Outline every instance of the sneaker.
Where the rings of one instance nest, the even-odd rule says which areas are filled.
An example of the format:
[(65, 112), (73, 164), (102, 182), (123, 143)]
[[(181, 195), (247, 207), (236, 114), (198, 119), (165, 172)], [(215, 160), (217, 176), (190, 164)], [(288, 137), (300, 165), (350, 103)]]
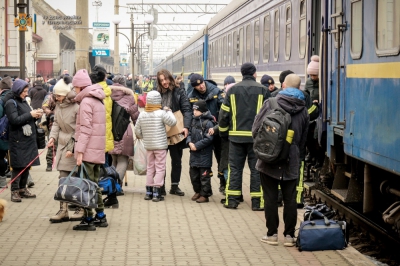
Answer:
[(94, 220), (94, 226), (97, 227), (108, 227), (108, 224), (105, 213), (104, 216), (101, 218), (98, 217), (98, 214), (96, 214)]
[(14, 190), (16, 191), (11, 191), (11, 201), (14, 202), (21, 202), (21, 198), (19, 192), (19, 190)]
[(96, 229), (95, 225), (94, 224), (94, 219), (92, 218), (82, 217), (81, 222), (80, 224), (73, 226), (73, 230), (86, 231), (95, 231)]
[(291, 235), (286, 235), (284, 241), (284, 246), (288, 247), (292, 247), (295, 246), (295, 242), (294, 237), (289, 236)]
[(261, 238), (261, 242), (262, 242), (272, 245), (278, 245), (278, 236), (279, 235), (275, 234), (271, 236), (266, 235)]

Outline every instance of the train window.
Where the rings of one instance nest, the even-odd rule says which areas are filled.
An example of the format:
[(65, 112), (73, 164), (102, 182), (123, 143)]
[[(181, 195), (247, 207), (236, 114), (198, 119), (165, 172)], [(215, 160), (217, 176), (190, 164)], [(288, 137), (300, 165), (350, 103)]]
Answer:
[(209, 44), (209, 66), (213, 67), (212, 66), (212, 44)]
[(245, 61), (247, 62), (251, 62), (250, 54), (251, 50), (251, 26), (249, 25), (247, 26), (246, 27), (246, 56)]
[[(343, 14), (342, 5), (342, 0), (334, 0), (333, 4), (334, 4), (333, 8), (334, 14), (331, 15), (332, 18), (334, 18), (334, 23), (333, 23), (335, 28), (330, 32), (334, 34), (335, 42), (335, 46), (336, 48), (342, 44), (338, 45), (338, 35), (339, 29), (338, 25), (342, 24), (342, 18)], [(342, 41), (343, 37), (343, 33), (341, 33), (340, 44)]]
[(352, 24), (351, 31), (351, 55), (353, 59), (358, 59), (361, 57), (363, 40), (362, 42), (362, 1), (360, 0), (352, 0), (351, 7), (351, 26)]
[(292, 36), (291, 29), (291, 5), (289, 4), (286, 8), (286, 26), (285, 51), (285, 59), (288, 60), (290, 59), (291, 51), (291, 34)]
[(243, 41), (244, 43), (244, 36), (243, 29), (242, 27), (239, 31), (239, 44), (238, 57), (239, 59), (238, 64), (242, 65), (244, 63), (243, 60), (243, 54), (244, 46)]
[(237, 33), (235, 30), (233, 33), (233, 37), (232, 44), (233, 42), (232, 49), (232, 65), (235, 66), (236, 66), (236, 63), (238, 55), (238, 38)]
[(254, 26), (254, 56), (253, 58), (254, 64), (258, 64), (259, 58), (259, 50), (260, 44), (259, 35), (259, 20), (256, 20)]
[(227, 50), (228, 56), (227, 60), (228, 58), (227, 66), (231, 66), (232, 58), (232, 35), (230, 34), (228, 34), (228, 45)]
[(268, 15), (264, 17), (264, 21), (263, 42), (263, 55), (264, 63), (268, 62), (269, 58), (270, 48), (270, 15)]
[(226, 36), (224, 36), (223, 39), (223, 60), (222, 64), (225, 68), (226, 64), (227, 59), (226, 61), (227, 54), (226, 43)]
[(388, 0), (377, 0), (377, 18), (376, 41), (377, 53), (379, 56), (396, 55), (399, 53), (400, 43), (400, 1)]
[(300, 2), (300, 12), (299, 31), (299, 56), (300, 58), (304, 58), (305, 57), (306, 45), (307, 32), (306, 27), (306, 5), (305, 0), (304, 0)]
[(279, 10), (277, 10), (275, 11), (274, 22), (274, 60), (277, 61), (279, 56)]

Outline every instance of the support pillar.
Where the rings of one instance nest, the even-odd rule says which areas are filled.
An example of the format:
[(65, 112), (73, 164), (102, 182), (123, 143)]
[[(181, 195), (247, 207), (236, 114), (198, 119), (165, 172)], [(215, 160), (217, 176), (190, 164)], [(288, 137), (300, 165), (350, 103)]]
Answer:
[[(120, 67), (119, 63), (120, 59), (119, 54), (119, 37), (116, 33), (115, 35), (114, 44), (114, 68), (113, 72), (116, 74), (119, 74), (120, 72), (119, 66)], [(117, 15), (119, 14), (119, 0), (114, 0), (114, 14)]]
[(77, 27), (75, 30), (76, 44), (75, 60), (76, 72), (80, 69), (86, 69), (90, 74), (89, 55), (89, 45), (88, 32), (89, 24), (88, 26), (89, 19), (88, 4), (88, 0), (76, 0), (76, 15), (81, 17), (82, 23), (81, 27)]

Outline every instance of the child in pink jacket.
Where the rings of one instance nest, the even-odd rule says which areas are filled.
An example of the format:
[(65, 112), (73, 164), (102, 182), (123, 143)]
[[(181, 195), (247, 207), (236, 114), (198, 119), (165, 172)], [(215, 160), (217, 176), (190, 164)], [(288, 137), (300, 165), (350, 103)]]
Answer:
[[(79, 110), (77, 115), (74, 152), (78, 166), (84, 165), (89, 179), (97, 184), (100, 173), (100, 165), (105, 164), (105, 159), (104, 152), (105, 148), (106, 120), (105, 107), (103, 103), (105, 96), (102, 87), (98, 84), (92, 84), (86, 69), (81, 69), (76, 74), (73, 79), (72, 83), (77, 94), (75, 100), (79, 105)], [(107, 227), (108, 225), (104, 212), (104, 206), (100, 189), (97, 189), (98, 205), (94, 219), (92, 208), (85, 208), (85, 213), (80, 224), (73, 227), (73, 230), (95, 231), (97, 226), (102, 227)]]

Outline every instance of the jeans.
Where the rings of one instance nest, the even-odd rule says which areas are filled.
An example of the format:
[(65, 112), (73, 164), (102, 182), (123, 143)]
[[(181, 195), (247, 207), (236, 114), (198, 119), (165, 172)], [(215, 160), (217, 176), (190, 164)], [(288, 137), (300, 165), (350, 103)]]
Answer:
[[(15, 191), (21, 189), (26, 188), (27, 183), (29, 174), (29, 168), (26, 169), (24, 168), (13, 168), (12, 172), (12, 176), (11, 179), (13, 180), (17, 175), (21, 173), (21, 175), (16, 178), (14, 182), (11, 185), (11, 191)], [(23, 172), (22, 172), (24, 169), (26, 170)]]

